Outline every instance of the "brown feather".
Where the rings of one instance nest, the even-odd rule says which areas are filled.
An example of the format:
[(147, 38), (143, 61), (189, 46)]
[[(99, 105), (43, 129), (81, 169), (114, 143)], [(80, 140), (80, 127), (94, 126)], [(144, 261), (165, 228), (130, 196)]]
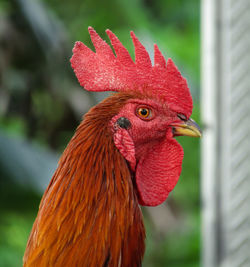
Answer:
[(24, 257), (24, 266), (115, 266), (140, 266), (144, 252), (144, 244), (145, 234), (141, 212), (134, 189), (131, 173), (127, 163), (114, 145), (112, 134), (108, 124), (112, 117), (117, 114), (127, 100), (135, 96), (128, 93), (118, 93), (108, 98), (88, 112), (62, 155), (57, 169), (41, 201), (38, 214), (30, 235)]

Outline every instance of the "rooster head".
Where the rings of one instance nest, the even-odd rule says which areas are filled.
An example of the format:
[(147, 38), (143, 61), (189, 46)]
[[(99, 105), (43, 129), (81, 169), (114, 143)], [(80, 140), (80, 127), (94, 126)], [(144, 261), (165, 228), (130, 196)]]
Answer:
[(171, 59), (166, 60), (156, 45), (154, 47), (154, 63), (153, 67), (148, 53), (132, 31), (131, 35), (135, 49), (135, 63), (131, 58), (127, 50), (110, 30), (106, 31), (116, 54), (115, 56), (111, 48), (93, 29), (89, 26), (89, 32), (96, 51), (91, 50), (81, 42), (76, 42), (71, 60), (71, 64), (80, 83), (88, 91), (115, 91), (121, 94), (130, 94), (131, 96), (113, 118), (108, 122), (113, 136), (114, 144), (130, 165), (131, 170), (134, 174), (140, 205), (155, 206), (161, 204), (168, 196), (175, 186), (180, 175), (183, 157), (183, 148), (173, 137), (183, 135), (201, 137), (200, 127), (190, 118), (193, 106), (192, 99), (187, 83)]

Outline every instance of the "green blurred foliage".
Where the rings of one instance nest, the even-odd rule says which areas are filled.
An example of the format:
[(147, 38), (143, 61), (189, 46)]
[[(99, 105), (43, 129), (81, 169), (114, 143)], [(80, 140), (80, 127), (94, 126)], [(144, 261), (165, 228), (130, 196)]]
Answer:
[(5, 179), (0, 179), (0, 267), (15, 267), (22, 266), (22, 259), (28, 236), (32, 226), (35, 217), (37, 212), (40, 200), (40, 195), (28, 189), (19, 186), (12, 182), (11, 181), (11, 177), (7, 177), (0, 165), (0, 176)]
[[(131, 54), (133, 54), (132, 42), (129, 37), (129, 31), (133, 30), (143, 41), (156, 42), (167, 57), (171, 56), (187, 78), (193, 90), (195, 103), (194, 111), (192, 117), (199, 123), (199, 60), (199, 9), (200, 1), (196, 0), (126, 0), (84, 0), (74, 0), (70, 1), (62, 0), (44, 0), (43, 2), (51, 9), (47, 12), (55, 13), (65, 28), (71, 43), (71, 48), (75, 40), (81, 40), (88, 46), (93, 47), (86, 26), (93, 26), (102, 37), (107, 40), (105, 31), (108, 27), (115, 33), (128, 49)], [(176, 187), (168, 199), (171, 208), (180, 222), (163, 237), (158, 236), (151, 222), (146, 217), (147, 239), (147, 248), (144, 263), (145, 267), (171, 266), (178, 267), (191, 267), (199, 266), (200, 254), (200, 220), (199, 181), (199, 140), (194, 138), (180, 137), (178, 139), (184, 148), (185, 154), (182, 174)], [(54, 149), (61, 151), (73, 134), (76, 120), (60, 98), (55, 100), (53, 94), (47, 89), (50, 78), (50, 70), (42, 68), (45, 60), (39, 51), (36, 58), (30, 57), (32, 64), (27, 60), (25, 54), (16, 65), (11, 67), (16, 73), (16, 80), (21, 76), (19, 67), (34, 70), (34, 80), (42, 73), (46, 81), (35, 85), (29, 96), (31, 106), (32, 116), (20, 114), (16, 106), (8, 113), (0, 117), (0, 127), (11, 134), (24, 136), (33, 142), (37, 142)], [(36, 214), (41, 196), (29, 190), (12, 183), (0, 166), (0, 267), (15, 267), (20, 266), (27, 239)], [(0, 15), (15, 15), (13, 1), (0, 0)], [(21, 83), (16, 92), (22, 96)], [(56, 79), (63, 80), (65, 77), (59, 75)], [(31, 125), (36, 126), (35, 130), (31, 131)], [(69, 62), (65, 60), (63, 64), (69, 65)], [(40, 65), (41, 70), (33, 66)], [(67, 125), (63, 129), (63, 124)]]

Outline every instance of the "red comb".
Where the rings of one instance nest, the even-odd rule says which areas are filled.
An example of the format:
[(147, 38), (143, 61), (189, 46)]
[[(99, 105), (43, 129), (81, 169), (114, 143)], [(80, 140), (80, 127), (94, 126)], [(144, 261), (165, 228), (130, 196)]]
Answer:
[(167, 63), (156, 44), (154, 47), (154, 66), (152, 66), (149, 55), (145, 48), (132, 31), (131, 35), (135, 49), (135, 63), (131, 58), (127, 50), (118, 39), (110, 30), (105, 30), (115, 51), (116, 57), (111, 48), (95, 31), (92, 27), (89, 27), (89, 32), (96, 51), (94, 52), (82, 43), (77, 41), (73, 49), (73, 55), (71, 59), (72, 68), (73, 68), (81, 86), (90, 91), (115, 91), (119, 92), (126, 91), (134, 91), (143, 93), (151, 90), (154, 96), (163, 98), (171, 108), (178, 112), (183, 113), (189, 117), (192, 112), (192, 99), (185, 79), (183, 78), (171, 59), (168, 59)]

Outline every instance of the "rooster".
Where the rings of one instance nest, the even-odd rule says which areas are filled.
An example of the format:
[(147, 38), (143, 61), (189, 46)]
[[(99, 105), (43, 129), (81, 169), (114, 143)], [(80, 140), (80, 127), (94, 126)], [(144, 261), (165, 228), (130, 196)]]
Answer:
[(72, 67), (82, 87), (90, 91), (113, 91), (117, 92), (94, 107), (86, 114), (60, 159), (57, 169), (41, 200), (38, 214), (33, 226), (27, 245), (24, 257), (24, 266), (47, 266), (130, 267), (141, 266), (145, 245), (145, 231), (140, 206), (155, 206), (164, 202), (176, 184), (180, 175), (183, 156), (183, 149), (174, 137), (182, 135), (200, 137), (201, 132), (198, 126), (190, 117), (192, 110), (192, 98), (186, 82), (171, 59), (166, 62), (156, 44), (154, 48), (154, 66), (152, 66), (148, 53), (132, 31), (131, 35), (135, 49), (135, 63), (131, 58), (128, 52), (119, 40), (110, 30), (106, 31), (115, 52), (115, 55), (111, 48), (90, 26), (89, 31), (95, 49), (95, 53), (81, 42), (76, 42), (71, 60)]

